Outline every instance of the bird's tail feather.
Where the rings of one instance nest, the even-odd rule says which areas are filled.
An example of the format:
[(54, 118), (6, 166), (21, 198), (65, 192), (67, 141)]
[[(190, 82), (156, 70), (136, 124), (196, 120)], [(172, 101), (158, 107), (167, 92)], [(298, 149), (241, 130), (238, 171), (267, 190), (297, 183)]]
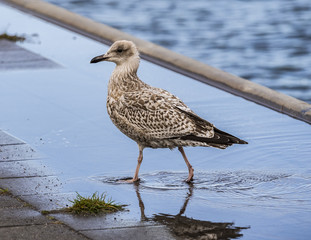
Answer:
[(207, 138), (194, 135), (188, 135), (180, 137), (180, 139), (185, 140), (195, 141), (210, 144), (216, 147), (218, 145), (225, 145), (229, 146), (233, 144), (248, 144), (247, 142), (234, 136), (220, 130), (216, 128), (214, 128), (214, 137), (212, 138)]
[(229, 138), (232, 142), (234, 144), (247, 144), (249, 143), (232, 135), (223, 131), (219, 130), (218, 128), (214, 127), (214, 130), (215, 134), (219, 135), (223, 135), (221, 136)]

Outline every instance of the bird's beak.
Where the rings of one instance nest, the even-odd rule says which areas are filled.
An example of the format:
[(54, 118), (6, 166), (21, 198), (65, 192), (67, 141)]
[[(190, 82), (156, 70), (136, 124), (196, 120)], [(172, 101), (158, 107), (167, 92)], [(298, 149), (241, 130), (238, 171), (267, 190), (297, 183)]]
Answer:
[(104, 55), (97, 56), (93, 58), (90, 62), (91, 63), (97, 63), (98, 62), (107, 60), (109, 58), (106, 54), (102, 54)]

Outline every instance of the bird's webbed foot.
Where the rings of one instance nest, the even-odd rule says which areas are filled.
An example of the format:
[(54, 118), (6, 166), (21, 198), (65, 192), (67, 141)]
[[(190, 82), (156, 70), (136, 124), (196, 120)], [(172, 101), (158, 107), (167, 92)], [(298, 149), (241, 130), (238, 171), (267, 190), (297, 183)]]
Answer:
[(193, 176), (188, 176), (188, 178), (184, 181), (187, 183), (191, 183), (193, 180)]
[(116, 182), (121, 183), (138, 183), (140, 180), (140, 178), (135, 179), (135, 178), (130, 179), (129, 177), (128, 179), (124, 178), (126, 179), (121, 179)]

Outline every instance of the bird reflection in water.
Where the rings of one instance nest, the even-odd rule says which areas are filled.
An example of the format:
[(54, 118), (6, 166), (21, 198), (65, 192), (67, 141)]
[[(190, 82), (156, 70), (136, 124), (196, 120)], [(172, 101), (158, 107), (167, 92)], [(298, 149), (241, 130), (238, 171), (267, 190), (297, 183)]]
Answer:
[(219, 239), (226, 240), (239, 238), (244, 235), (240, 232), (245, 229), (249, 229), (251, 227), (240, 227), (234, 226), (234, 222), (218, 222), (204, 221), (191, 218), (182, 215), (185, 213), (189, 201), (192, 196), (193, 192), (193, 184), (189, 184), (188, 192), (183, 205), (177, 215), (163, 214), (164, 213), (155, 214), (151, 217), (147, 217), (145, 214), (145, 207), (140, 194), (139, 187), (139, 182), (135, 184), (135, 188), (138, 200), (141, 213), (141, 221), (152, 221), (167, 226), (171, 233), (176, 237), (181, 239), (194, 240), (214, 240)]

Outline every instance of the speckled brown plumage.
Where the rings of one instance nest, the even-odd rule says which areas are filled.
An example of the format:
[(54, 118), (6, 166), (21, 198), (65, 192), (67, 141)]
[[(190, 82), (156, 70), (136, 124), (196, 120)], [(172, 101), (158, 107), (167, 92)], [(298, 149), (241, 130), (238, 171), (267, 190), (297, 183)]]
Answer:
[(139, 79), (137, 75), (140, 60), (138, 51), (133, 42), (123, 40), (115, 42), (105, 54), (92, 59), (90, 63), (95, 63), (101, 61), (110, 61), (116, 63), (116, 67), (111, 75), (108, 86), (107, 109), (109, 115), (112, 121), (118, 128), (123, 133), (135, 141), (136, 141), (139, 147), (139, 155), (137, 168), (134, 177), (130, 182), (137, 181), (139, 168), (142, 161), (143, 153), (143, 149), (147, 147), (154, 148), (168, 148), (172, 149), (178, 147), (188, 167), (189, 173), (187, 181), (191, 181), (193, 177), (193, 169), (184, 153), (183, 146), (197, 146), (214, 147), (224, 149), (233, 144), (244, 144), (248, 143), (216, 128), (212, 124), (198, 116), (177, 97), (165, 90), (150, 86)]

